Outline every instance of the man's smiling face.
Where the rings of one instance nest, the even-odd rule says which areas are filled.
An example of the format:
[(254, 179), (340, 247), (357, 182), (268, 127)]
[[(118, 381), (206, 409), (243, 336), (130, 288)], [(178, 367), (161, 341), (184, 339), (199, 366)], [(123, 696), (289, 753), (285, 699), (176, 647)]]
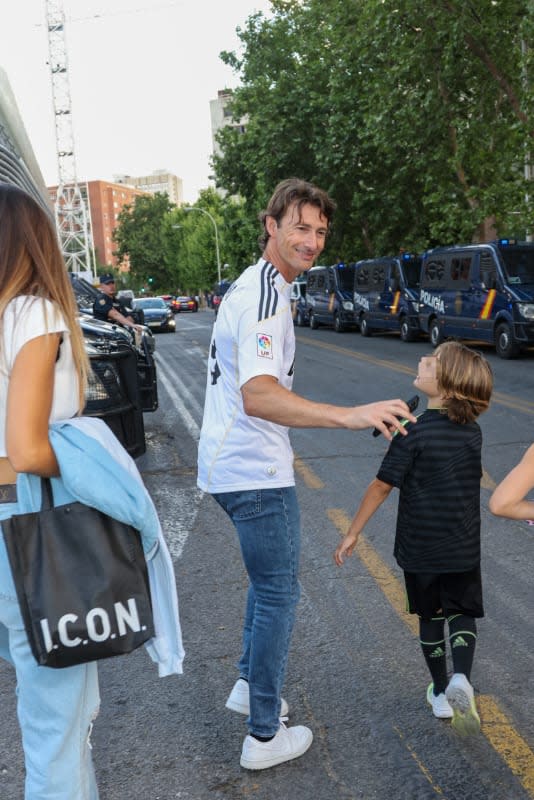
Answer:
[(264, 255), (266, 259), (273, 263), (288, 283), (292, 282), (299, 274), (310, 269), (324, 248), (328, 229), (328, 222), (326, 218), (316, 206), (306, 203), (299, 209), (298, 204), (294, 203), (288, 208), (278, 225), (274, 217), (266, 217), (266, 227), (269, 237)]

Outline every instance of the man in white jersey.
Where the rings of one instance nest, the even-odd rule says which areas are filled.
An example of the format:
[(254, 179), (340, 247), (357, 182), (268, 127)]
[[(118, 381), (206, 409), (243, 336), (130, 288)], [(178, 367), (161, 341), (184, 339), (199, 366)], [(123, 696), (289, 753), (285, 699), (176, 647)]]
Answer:
[(238, 664), (239, 677), (225, 705), (248, 716), (249, 733), (244, 740), (240, 764), (247, 769), (264, 769), (302, 755), (310, 747), (313, 735), (305, 726), (286, 727), (279, 717), (288, 715), (288, 706), (281, 694), (299, 590), (298, 576), (300, 541), (300, 523), (293, 468), (293, 457), (288, 434), (288, 427), (377, 428), (390, 440), (393, 429), (406, 434), (398, 418), (416, 419), (400, 399), (353, 407), (343, 407), (309, 401), (292, 392), (295, 344), (290, 298), (292, 280), (312, 266), (324, 247), (335, 204), (323, 190), (295, 177), (279, 183), (261, 219), (264, 229), (262, 259), (245, 270), (224, 295), (213, 331), (209, 357), (206, 395), (198, 458), (198, 486), (213, 495), (235, 524), (249, 581), (242, 654)]

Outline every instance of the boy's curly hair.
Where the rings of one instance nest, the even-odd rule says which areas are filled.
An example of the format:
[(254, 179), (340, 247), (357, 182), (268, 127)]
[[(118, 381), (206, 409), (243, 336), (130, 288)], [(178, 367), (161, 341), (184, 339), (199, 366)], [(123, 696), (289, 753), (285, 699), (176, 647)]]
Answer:
[(488, 408), (493, 388), (493, 375), (490, 365), (483, 355), (456, 341), (442, 343), (435, 351), (438, 363), (437, 379), (439, 388), (443, 394), (444, 404), (448, 416), (452, 421), (462, 424), (472, 422)]

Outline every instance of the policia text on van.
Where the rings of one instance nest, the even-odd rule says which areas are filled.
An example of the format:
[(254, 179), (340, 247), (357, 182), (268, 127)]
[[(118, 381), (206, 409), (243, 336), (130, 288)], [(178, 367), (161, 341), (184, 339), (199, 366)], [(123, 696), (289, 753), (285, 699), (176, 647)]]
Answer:
[(497, 355), (503, 358), (512, 358), (518, 354), (521, 347), (534, 344), (534, 244), (507, 239), (491, 243), (439, 248), (428, 251), (423, 255), (419, 304), (419, 321), (422, 330), (428, 333), (432, 346), (437, 346), (445, 337), (452, 336), (495, 343)]

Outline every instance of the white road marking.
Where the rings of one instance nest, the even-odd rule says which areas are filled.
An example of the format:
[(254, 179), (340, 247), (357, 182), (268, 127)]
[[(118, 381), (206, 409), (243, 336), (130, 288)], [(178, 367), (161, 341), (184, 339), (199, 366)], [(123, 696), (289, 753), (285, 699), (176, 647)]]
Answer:
[[(165, 518), (164, 531), (170, 554), (173, 561), (177, 561), (181, 556), (191, 530), (194, 524), (203, 495), (202, 491), (195, 487), (184, 488), (159, 486), (157, 491), (158, 497), (158, 505), (165, 510)], [(194, 418), (189, 409), (201, 419), (203, 411), (199, 403), (185, 386), (181, 380), (176, 385), (172, 371), (159, 354), (155, 354), (158, 367), (158, 379), (171, 399), (174, 407), (192, 438), (197, 442), (200, 434), (200, 426)]]
[(169, 487), (159, 487), (158, 492), (158, 504), (165, 509), (165, 522), (163, 527), (166, 541), (173, 561), (177, 561), (181, 556), (189, 534), (193, 527), (203, 494), (201, 490), (195, 487), (184, 489)]
[[(177, 390), (170, 380), (167, 376), (169, 373), (165, 374), (167, 368), (164, 366), (160, 357), (156, 355), (158, 366), (158, 378), (162, 383), (171, 398), (178, 413), (181, 417), (188, 431), (197, 442), (200, 434), (200, 427), (195, 420), (184, 403)], [(191, 405), (196, 405), (197, 409), (202, 413), (199, 405), (183, 385), (179, 388)]]

